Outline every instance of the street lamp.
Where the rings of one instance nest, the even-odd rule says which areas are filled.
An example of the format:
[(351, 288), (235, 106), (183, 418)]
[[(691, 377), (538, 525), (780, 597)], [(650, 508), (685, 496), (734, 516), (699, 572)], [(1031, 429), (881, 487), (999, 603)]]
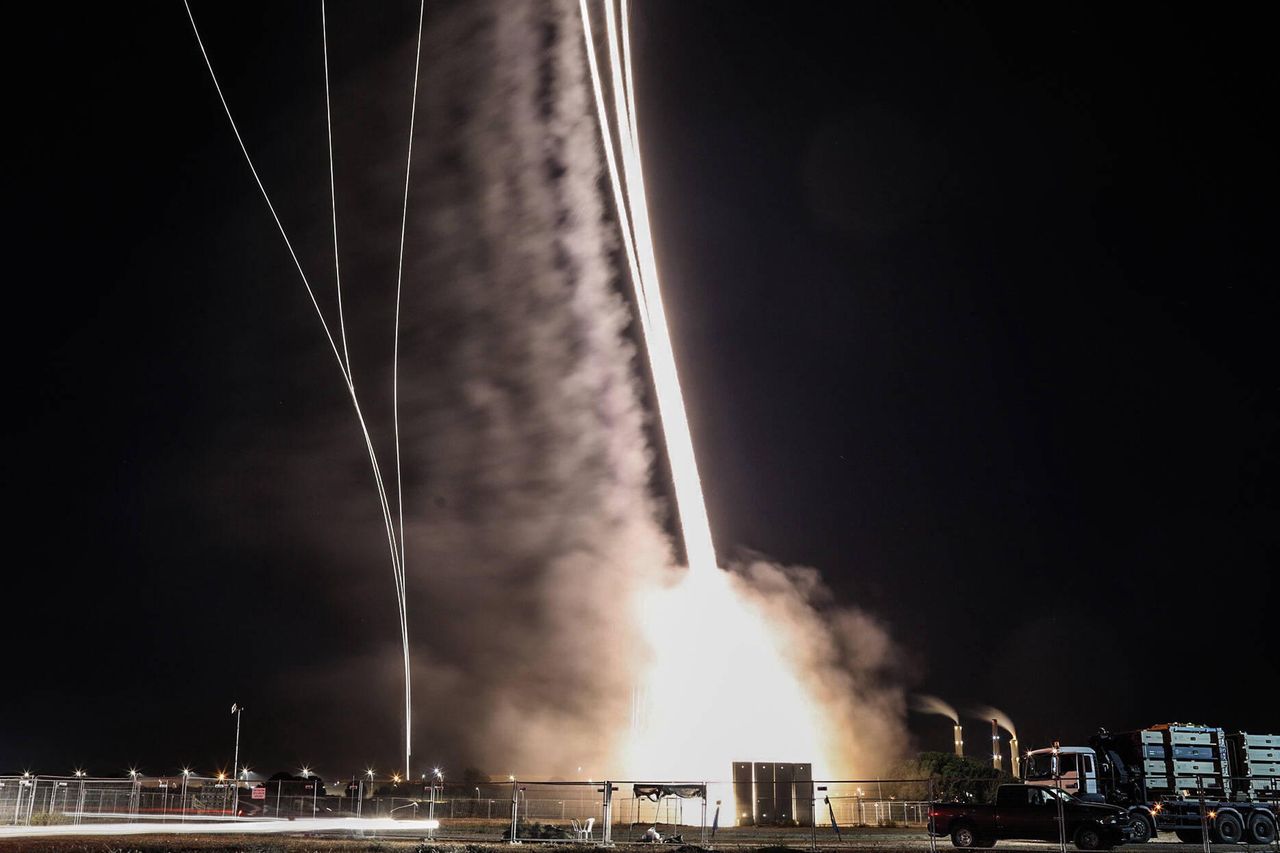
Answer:
[(181, 822), (185, 823), (186, 809), (185, 805), (188, 785), (191, 772), (189, 768), (184, 767), (181, 771), (182, 779), (181, 802), (181, 809), (182, 813)]
[(136, 815), (140, 805), (140, 784), (139, 779), (141, 775), (137, 768), (132, 768), (127, 772), (132, 781), (131, 790), (131, 812)]

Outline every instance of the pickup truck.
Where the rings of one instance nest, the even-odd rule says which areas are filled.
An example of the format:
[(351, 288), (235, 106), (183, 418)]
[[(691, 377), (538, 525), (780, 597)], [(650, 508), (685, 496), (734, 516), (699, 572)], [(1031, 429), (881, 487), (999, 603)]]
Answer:
[(1066, 825), (1066, 835), (1080, 851), (1107, 850), (1128, 840), (1131, 832), (1130, 817), (1125, 809), (1113, 805), (1082, 802), (1056, 787), (1004, 784), (998, 787), (994, 804), (934, 802), (930, 804), (930, 834), (949, 837), (956, 848), (991, 848), (999, 839), (1058, 841), (1060, 814)]

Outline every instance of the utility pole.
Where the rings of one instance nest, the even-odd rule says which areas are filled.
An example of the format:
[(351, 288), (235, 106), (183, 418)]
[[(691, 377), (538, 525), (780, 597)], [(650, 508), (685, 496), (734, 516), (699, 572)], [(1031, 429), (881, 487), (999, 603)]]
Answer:
[(230, 712), (236, 716), (235, 744), (233, 762), (233, 817), (238, 817), (238, 801), (239, 779), (238, 750), (239, 742), (241, 714), (244, 708), (237, 703), (233, 703)]

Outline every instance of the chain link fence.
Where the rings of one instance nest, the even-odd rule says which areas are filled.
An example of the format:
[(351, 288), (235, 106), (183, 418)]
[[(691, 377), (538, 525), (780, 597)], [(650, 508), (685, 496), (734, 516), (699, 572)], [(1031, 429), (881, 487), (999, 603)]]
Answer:
[[(667, 843), (801, 847), (837, 846), (866, 841), (892, 845), (894, 839), (937, 846), (930, 830), (930, 802), (986, 803), (1005, 776), (787, 782), (785, 786), (735, 786), (730, 782), (681, 782), (637, 780), (567, 782), (513, 779), (469, 785), (423, 785), (364, 778), (326, 786), (316, 778), (233, 783), (227, 779), (190, 774), (176, 777), (99, 778), (32, 775), (0, 777), (0, 827), (112, 823), (195, 823), (215, 821), (296, 821), (301, 832), (309, 820), (323, 818), (403, 819), (405, 832), (442, 840), (502, 842)], [(1154, 829), (1203, 846), (1231, 833), (1217, 828), (1234, 805), (1214, 798), (1203, 787), (1166, 801), (1150, 817)], [(1278, 804), (1273, 784), (1256, 804), (1275, 816)], [(1240, 811), (1244, 844), (1253, 840), (1249, 813)]]

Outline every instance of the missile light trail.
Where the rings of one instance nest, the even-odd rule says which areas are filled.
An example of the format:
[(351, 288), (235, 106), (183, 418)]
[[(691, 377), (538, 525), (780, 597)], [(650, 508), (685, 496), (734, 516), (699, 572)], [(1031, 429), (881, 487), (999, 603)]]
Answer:
[(332, 211), (335, 281), (337, 296), (340, 348), (292, 243), (250, 154), (230, 109), (201, 36), (188, 0), (182, 0), (204, 62), (239, 147), (297, 270), (338, 366), (360, 428), (375, 484), (391, 559), (403, 653), (404, 718), (404, 751), (406, 775), (409, 771), (411, 755), (411, 671), (407, 616), (407, 601), (398, 405), (398, 363), (401, 283), (403, 268), (404, 236), (408, 205), (409, 176), (412, 165), (412, 138), (418, 91), (418, 81), (425, 3), (421, 1), (418, 28), (418, 49), (416, 53), (401, 231), (397, 276), (393, 386), (397, 511), (393, 513), (377, 453), (358, 396), (351, 367), (345, 329), (338, 250), (336, 192), (333, 176), (332, 121), (329, 87), (327, 21), (325, 3), (321, 4), (326, 111), (327, 145)]
[[(718, 567), (671, 340), (662, 299), (647, 205), (634, 106), (630, 98), (631, 84), (624, 82), (624, 67), (619, 55), (619, 34), (613, 0), (606, 0), (606, 31), (614, 110), (613, 128), (617, 131), (623, 174), (619, 177), (603, 100), (603, 92), (586, 0), (580, 0), (589, 65), (606, 148), (606, 158), (615, 195), (620, 198), (619, 213), (642, 321), (642, 332), (646, 345), (676, 496), (677, 509), (689, 567), (693, 574), (708, 572)], [(633, 232), (627, 234), (629, 221)]]
[[(614, 0), (605, 0), (605, 30), (612, 113), (608, 112), (587, 0), (579, 0), (585, 43), (607, 166), (636, 297), (638, 313), (672, 475), (678, 514), (689, 570), (677, 585), (641, 596), (639, 618), (653, 655), (644, 679), (633, 699), (631, 736), (624, 756), (629, 771), (659, 778), (717, 778), (744, 748), (767, 760), (807, 761), (822, 769), (829, 762), (831, 734), (825, 727), (811, 691), (786, 653), (786, 634), (766, 617), (759, 602), (750, 601), (738, 579), (718, 567), (659, 280), (641, 156), (631, 66), (627, 1), (621, 0), (622, 27)], [(682, 685), (687, 703), (660, 701), (671, 684)], [(699, 707), (706, 716), (705, 725), (690, 725), (688, 707)], [(675, 648), (669, 638), (683, 635), (688, 648)], [(672, 732), (687, 732), (673, 745)], [(786, 719), (786, 726), (768, 724)]]

